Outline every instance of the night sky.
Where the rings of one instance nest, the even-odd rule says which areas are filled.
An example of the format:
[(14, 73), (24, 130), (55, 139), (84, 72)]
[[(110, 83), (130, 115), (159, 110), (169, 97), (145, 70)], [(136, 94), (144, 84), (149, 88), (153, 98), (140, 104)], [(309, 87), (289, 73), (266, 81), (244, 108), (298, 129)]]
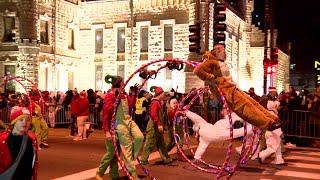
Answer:
[[(278, 28), (279, 34), (277, 45), (286, 52), (286, 50), (290, 41), (292, 43), (291, 50), (291, 63), (297, 64), (296, 69), (306, 72), (307, 71), (313, 71), (314, 60), (320, 59), (320, 0), (274, 0), (275, 4), (275, 28)], [(264, 0), (255, 0), (255, 8), (259, 16), (255, 21), (262, 18), (263, 23), (263, 13), (262, 15), (264, 4)]]

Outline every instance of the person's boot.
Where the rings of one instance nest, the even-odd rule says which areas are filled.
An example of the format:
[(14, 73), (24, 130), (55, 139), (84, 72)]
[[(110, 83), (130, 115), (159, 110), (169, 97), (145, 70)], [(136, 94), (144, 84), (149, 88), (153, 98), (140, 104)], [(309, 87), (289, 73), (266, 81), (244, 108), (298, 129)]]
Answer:
[(258, 153), (258, 159), (260, 163), (264, 163), (265, 159), (271, 155), (273, 153), (275, 153), (269, 148), (266, 149)]
[(171, 158), (167, 158), (163, 160), (163, 163), (166, 164), (172, 163), (173, 160)]

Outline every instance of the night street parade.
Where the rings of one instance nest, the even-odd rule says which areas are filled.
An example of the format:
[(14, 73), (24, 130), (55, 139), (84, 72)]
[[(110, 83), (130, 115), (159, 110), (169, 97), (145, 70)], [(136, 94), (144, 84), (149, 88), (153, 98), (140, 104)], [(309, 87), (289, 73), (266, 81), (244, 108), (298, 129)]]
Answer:
[(320, 35), (320, 16), (318, 12), (320, 1), (312, 0), (299, 1), (281, 0), (0, 0), (0, 180), (135, 180), (238, 179), (258, 180), (267, 179), (320, 179)]

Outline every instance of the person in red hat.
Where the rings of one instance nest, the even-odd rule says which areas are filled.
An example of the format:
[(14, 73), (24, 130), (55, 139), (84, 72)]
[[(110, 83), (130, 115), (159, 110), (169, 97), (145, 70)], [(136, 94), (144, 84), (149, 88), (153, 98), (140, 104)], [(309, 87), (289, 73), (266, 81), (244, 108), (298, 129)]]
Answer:
[(31, 117), (30, 112), (27, 108), (23, 107), (16, 106), (12, 108), (10, 116), (11, 125), (13, 126), (12, 130), (8, 130), (0, 134), (0, 179), (23, 179), (27, 180), (36, 179), (37, 177), (38, 162), (37, 155), (37, 145), (36, 136), (32, 132), (28, 130), (30, 126), (31, 122)]
[(148, 164), (148, 159), (151, 152), (156, 148), (157, 148), (160, 154), (162, 159), (165, 164), (173, 162), (172, 161), (172, 160), (168, 154), (165, 143), (163, 133), (163, 127), (164, 119), (163, 121), (164, 113), (165, 113), (162, 107), (163, 101), (168, 98), (167, 97), (161, 87), (156, 87), (154, 91), (154, 93), (155, 93), (150, 105), (150, 119), (147, 125), (146, 136), (146, 140), (144, 145), (143, 152), (141, 158), (141, 164), (145, 165)]
[[(282, 128), (277, 128), (276, 130), (270, 131), (267, 130), (264, 135), (265, 139), (265, 144), (266, 148), (259, 152), (258, 157), (260, 162), (262, 163), (264, 162), (266, 158), (270, 157), (274, 152), (275, 155), (275, 159), (270, 163), (280, 165), (286, 164), (282, 156), (281, 150), (281, 146), (282, 142), (281, 137), (283, 133), (281, 129)], [(266, 108), (272, 113), (276, 115), (278, 115), (278, 111), (280, 104), (280, 103), (277, 99), (277, 91), (275, 87), (270, 87), (268, 88), (269, 92), (267, 98)]]
[[(104, 100), (103, 111), (103, 128), (105, 132), (106, 139), (105, 143), (107, 152), (105, 154), (102, 158), (97, 171), (96, 175), (96, 179), (101, 180), (103, 179), (103, 175), (109, 166), (109, 174), (111, 179), (117, 179), (119, 178), (117, 157), (116, 157), (111, 134), (113, 115), (115, 112), (115, 131), (119, 146), (120, 146), (121, 157), (124, 162), (127, 169), (134, 180), (139, 179), (136, 168), (134, 163), (142, 147), (144, 138), (142, 133), (139, 128), (133, 120), (130, 114), (128, 99), (127, 94), (124, 92), (119, 95), (119, 89), (123, 84), (123, 78), (119, 76), (114, 76), (108, 75), (105, 77), (105, 81), (112, 84), (112, 88), (106, 95)], [(119, 103), (115, 111), (115, 105), (119, 96)]]

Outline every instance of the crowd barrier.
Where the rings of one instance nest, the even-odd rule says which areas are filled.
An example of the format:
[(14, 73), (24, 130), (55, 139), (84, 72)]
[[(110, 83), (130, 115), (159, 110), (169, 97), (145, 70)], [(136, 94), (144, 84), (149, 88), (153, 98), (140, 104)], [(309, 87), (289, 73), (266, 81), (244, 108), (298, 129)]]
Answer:
[[(313, 118), (311, 113), (309, 111), (295, 110), (293, 111), (280, 111), (279, 116), (283, 123), (282, 129), (285, 135), (291, 137), (303, 138), (320, 139), (320, 119)], [(72, 120), (70, 109), (70, 106), (65, 107), (61, 106), (48, 105), (44, 107), (44, 118), (49, 126), (64, 125), (71, 124)], [(205, 116), (205, 112), (203, 106), (192, 106), (190, 110), (198, 114), (207, 119), (209, 119), (208, 123), (214, 123), (221, 118), (220, 114), (221, 110), (218, 108), (208, 111), (207, 116)], [(102, 123), (101, 121), (102, 117), (101, 108), (91, 104), (89, 107), (89, 116), (88, 123), (100, 128)], [(0, 119), (6, 123), (9, 123), (10, 109), (6, 108), (0, 111)], [(233, 128), (238, 128), (242, 127), (242, 123), (236, 123)], [(190, 120), (187, 124), (188, 128), (192, 131), (192, 123)], [(165, 123), (169, 123), (167, 119), (165, 119)]]

